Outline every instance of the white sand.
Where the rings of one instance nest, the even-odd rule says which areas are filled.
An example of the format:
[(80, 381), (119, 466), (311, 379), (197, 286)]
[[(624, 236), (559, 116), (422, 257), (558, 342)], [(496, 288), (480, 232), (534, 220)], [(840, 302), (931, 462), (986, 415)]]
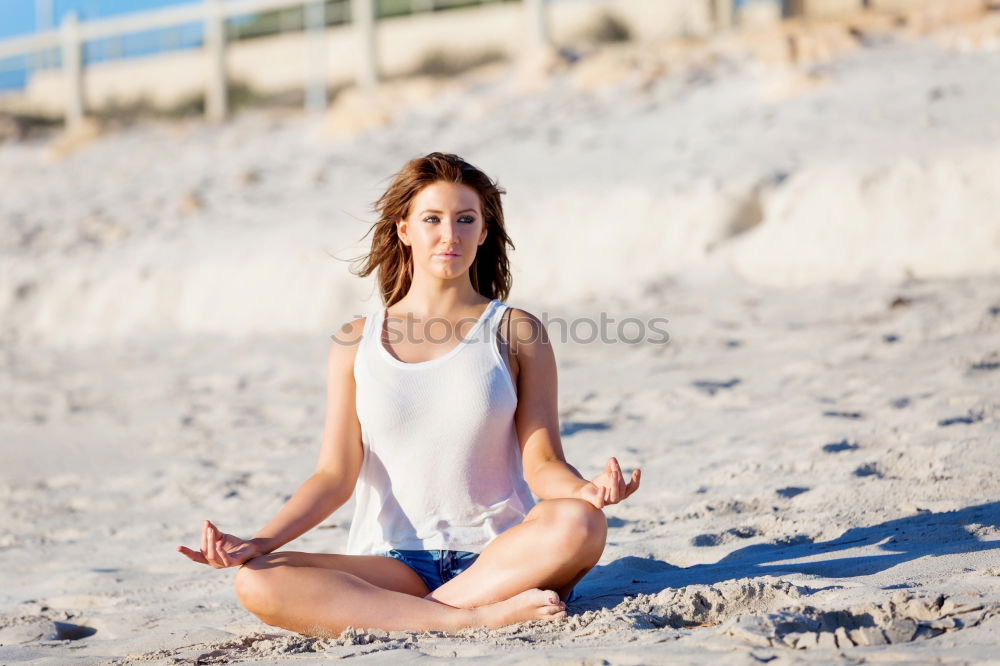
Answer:
[[(405, 115), (385, 129), (331, 144), (321, 122), (248, 113), (224, 128), (148, 125), (115, 134), (58, 161), (38, 142), (0, 146), (2, 369), (0, 378), (0, 663), (118, 663), (317, 662), (367, 654), (396, 663), (459, 655), (499, 663), (810, 662), (984, 662), (997, 659), (1000, 623), (1000, 341), (1000, 62), (995, 53), (954, 53), (927, 42), (899, 42), (856, 52), (820, 67), (823, 84), (777, 102), (766, 91), (787, 72), (728, 60), (676, 69), (640, 93), (631, 84), (579, 91), (564, 77), (539, 93), (521, 95), (502, 79)], [(339, 322), (372, 307), (371, 287), (324, 253), (351, 256), (371, 217), (366, 209), (404, 159), (436, 149), (458, 152), (501, 180), (515, 244), (515, 290), (509, 301), (547, 317), (666, 317), (670, 344), (559, 344), (561, 418), (568, 457), (586, 474), (595, 474), (609, 454), (644, 470), (638, 494), (609, 510), (610, 540), (600, 563), (577, 588), (582, 597), (564, 622), (459, 634), (350, 632), (333, 641), (305, 638), (265, 626), (239, 607), (231, 587), (233, 572), (195, 566), (172, 549), (193, 542), (205, 516), (227, 531), (249, 535), (273, 514), (313, 466), (321, 427), (327, 336)], [(290, 548), (334, 552), (345, 546), (350, 503)], [(97, 630), (78, 641), (50, 641), (54, 620)]]

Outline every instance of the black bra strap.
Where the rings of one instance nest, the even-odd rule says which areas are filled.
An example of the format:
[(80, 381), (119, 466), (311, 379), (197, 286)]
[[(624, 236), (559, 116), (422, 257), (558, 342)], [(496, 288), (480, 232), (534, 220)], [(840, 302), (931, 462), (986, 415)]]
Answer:
[(506, 318), (507, 328), (506, 342), (509, 350), (510, 346), (510, 329), (511, 309), (509, 306), (504, 313), (504, 317)]
[[(501, 355), (509, 370), (512, 366), (511, 359), (512, 355), (510, 341), (510, 321), (512, 308), (508, 306), (505, 310), (501, 317), (501, 325), (497, 327), (498, 341)], [(506, 321), (506, 334), (503, 333), (503, 322)]]

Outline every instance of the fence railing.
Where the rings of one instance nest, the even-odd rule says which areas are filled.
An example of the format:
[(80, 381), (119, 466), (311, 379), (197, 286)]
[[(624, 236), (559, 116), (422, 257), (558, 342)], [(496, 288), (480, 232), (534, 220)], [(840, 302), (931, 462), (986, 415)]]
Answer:
[[(86, 66), (83, 51), (86, 44), (151, 31), (178, 29), (193, 25), (202, 25), (202, 46), (206, 53), (208, 66), (205, 88), (205, 113), (211, 121), (221, 121), (228, 113), (227, 93), (226, 50), (228, 41), (227, 26), (234, 27), (234, 19), (297, 9), (295, 30), (302, 30), (306, 43), (305, 103), (309, 110), (320, 110), (326, 107), (326, 76), (324, 55), (327, 25), (334, 23), (348, 24), (355, 33), (357, 48), (356, 82), (363, 87), (373, 87), (378, 81), (376, 1), (392, 7), (392, 13), (417, 13), (473, 4), (518, 2), (523, 6), (528, 51), (549, 41), (548, 6), (555, 0), (336, 0), (204, 0), (199, 2), (99, 20), (79, 21), (73, 13), (65, 16), (59, 28), (27, 36), (0, 40), (0, 63), (7, 59), (21, 57), (32, 63), (50, 66), (58, 62), (65, 85), (63, 116), (67, 125), (77, 125), (85, 116), (84, 79)], [(716, 28), (732, 27), (738, 0), (699, 0), (705, 4)], [(747, 4), (768, 1), (779, 8), (782, 15), (791, 16), (807, 13), (807, 6), (814, 2), (821, 4), (828, 0), (747, 0)], [(837, 0), (846, 5), (869, 8), (876, 0)], [(652, 3), (664, 0), (645, 0)]]
[[(65, 16), (59, 28), (30, 35), (0, 41), (0, 61), (19, 56), (58, 60), (66, 86), (64, 117), (67, 126), (77, 125), (85, 117), (83, 47), (89, 42), (197, 23), (203, 24), (203, 47), (207, 53), (208, 68), (205, 93), (205, 113), (211, 121), (222, 121), (228, 113), (225, 56), (227, 41), (226, 24), (230, 19), (296, 8), (303, 11), (303, 34), (308, 43), (306, 50), (309, 72), (306, 83), (305, 105), (313, 111), (326, 107), (326, 73), (322, 64), (326, 25), (331, 22), (351, 23), (359, 45), (356, 79), (360, 86), (370, 87), (377, 84), (379, 77), (376, 53), (376, 0), (347, 0), (331, 6), (323, 0), (206, 0), (201, 3), (146, 11), (126, 16), (81, 22), (73, 12)], [(531, 35), (537, 43), (547, 41), (546, 5), (550, 0), (521, 0), (532, 27)], [(410, 12), (416, 13), (469, 4), (469, 0), (408, 0)], [(477, 0), (479, 4), (500, 2), (505, 0)], [(44, 56), (54, 51), (58, 54), (58, 59)]]

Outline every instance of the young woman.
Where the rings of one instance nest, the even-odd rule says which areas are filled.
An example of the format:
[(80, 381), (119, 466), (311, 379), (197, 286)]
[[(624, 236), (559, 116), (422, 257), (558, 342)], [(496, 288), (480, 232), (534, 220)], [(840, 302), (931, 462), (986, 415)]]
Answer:
[[(599, 476), (587, 481), (565, 460), (559, 436), (556, 362), (542, 322), (531, 314), (504, 304), (510, 281), (500, 187), (482, 172), (453, 154), (433, 153), (407, 163), (375, 205), (380, 219), (372, 226), (372, 246), (358, 273), (363, 276), (376, 272), (385, 308), (346, 324), (335, 337), (329, 351), (326, 419), (317, 468), (269, 523), (249, 541), (220, 531), (209, 521), (204, 522), (200, 550), (178, 547), (189, 559), (218, 568), (242, 565), (236, 576), (236, 592), (241, 603), (264, 622), (304, 634), (336, 635), (348, 626), (389, 630), (449, 630), (566, 617), (565, 602), (576, 583), (600, 560), (608, 526), (601, 508), (624, 500), (639, 487), (639, 469), (627, 481), (613, 456)], [(277, 551), (318, 524), (352, 497), (357, 497), (345, 555)]]

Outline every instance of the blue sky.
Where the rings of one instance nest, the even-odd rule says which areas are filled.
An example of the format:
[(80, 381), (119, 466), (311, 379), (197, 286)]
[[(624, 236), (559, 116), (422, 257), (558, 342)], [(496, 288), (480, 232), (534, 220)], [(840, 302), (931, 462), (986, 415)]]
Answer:
[[(41, 0), (50, 3), (54, 17), (60, 17), (70, 10), (74, 10), (82, 20), (110, 16), (165, 6), (181, 4), (198, 0)], [(35, 12), (36, 8), (36, 0), (0, 0), (0, 38), (33, 32), (36, 28)]]
[[(82, 21), (168, 6), (203, 1), (199, 0), (0, 0), (0, 39), (35, 32), (38, 26), (36, 11), (39, 4), (47, 3), (56, 23), (72, 9)], [(117, 51), (118, 57), (136, 56), (158, 51), (162, 48), (159, 35), (154, 31), (127, 37)], [(0, 91), (23, 88), (27, 79), (26, 65), (23, 58), (16, 58), (0, 63)], [(175, 44), (181, 48), (197, 45), (200, 41), (200, 26), (185, 26)], [(105, 44), (95, 43), (87, 45), (84, 56), (86, 62), (106, 59)]]
[(32, 32), (35, 28), (34, 4), (29, 0), (0, 0), (0, 38)]

